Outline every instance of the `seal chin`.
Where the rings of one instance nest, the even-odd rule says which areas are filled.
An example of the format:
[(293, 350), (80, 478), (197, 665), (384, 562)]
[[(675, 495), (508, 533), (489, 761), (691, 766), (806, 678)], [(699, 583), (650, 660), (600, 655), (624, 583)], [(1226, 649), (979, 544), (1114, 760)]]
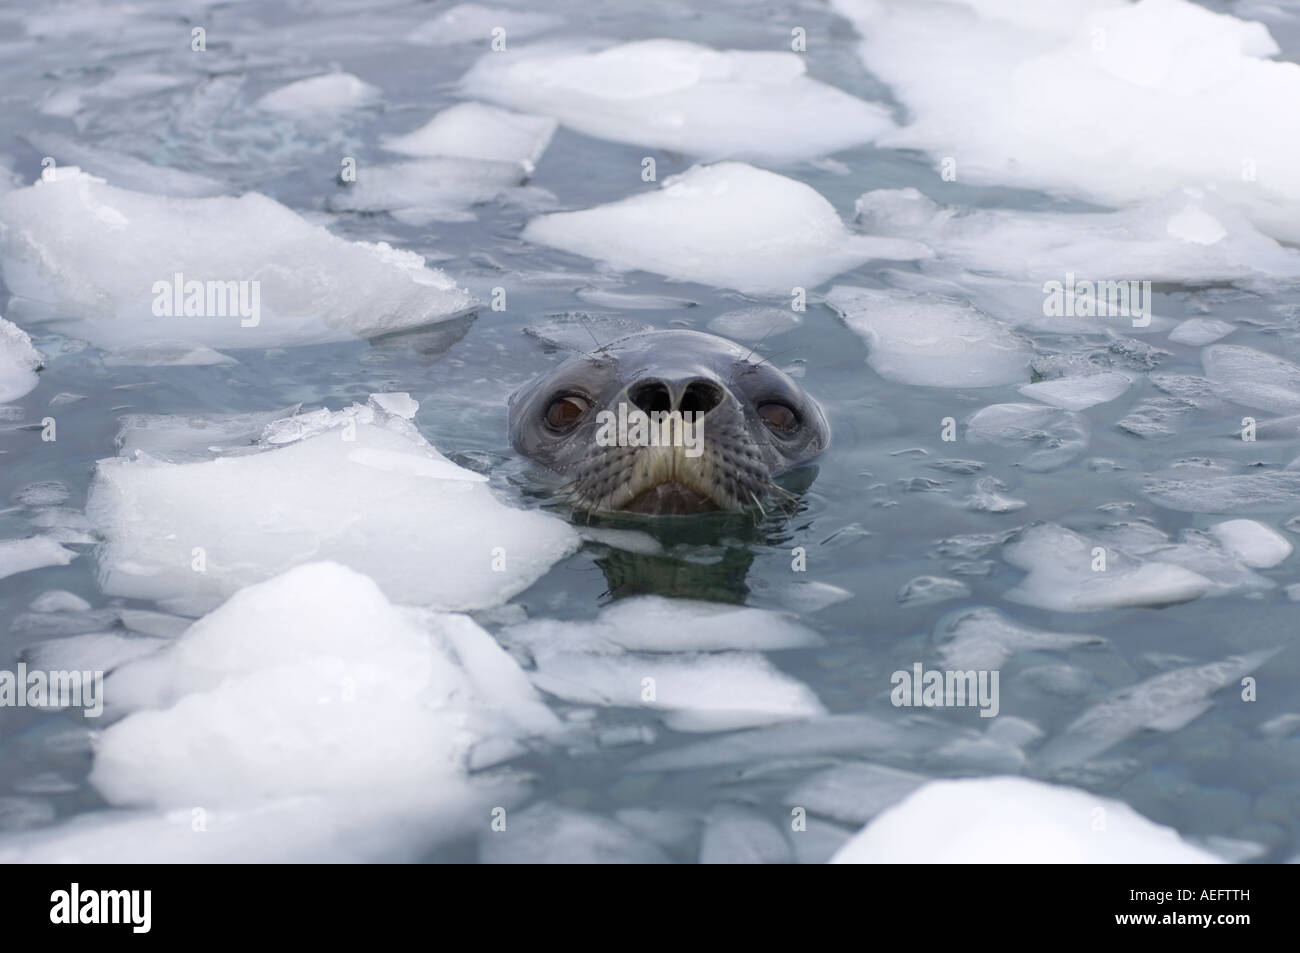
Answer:
[(658, 515), (686, 515), (720, 510), (720, 508), (710, 497), (673, 480), (649, 488), (638, 494), (622, 507), (623, 511)]

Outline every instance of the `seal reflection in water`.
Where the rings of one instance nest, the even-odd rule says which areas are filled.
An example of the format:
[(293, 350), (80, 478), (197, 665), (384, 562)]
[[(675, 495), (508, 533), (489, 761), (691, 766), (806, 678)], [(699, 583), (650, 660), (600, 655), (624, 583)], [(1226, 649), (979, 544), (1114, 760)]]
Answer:
[(718, 337), (692, 330), (640, 332), (567, 360), (510, 397), (510, 440), (516, 451), (566, 478), (565, 496), (575, 507), (592, 512), (679, 514), (759, 507), (770, 493), (789, 496), (772, 479), (811, 460), (829, 445), (830, 428), (819, 405), (792, 379), (747, 348)]

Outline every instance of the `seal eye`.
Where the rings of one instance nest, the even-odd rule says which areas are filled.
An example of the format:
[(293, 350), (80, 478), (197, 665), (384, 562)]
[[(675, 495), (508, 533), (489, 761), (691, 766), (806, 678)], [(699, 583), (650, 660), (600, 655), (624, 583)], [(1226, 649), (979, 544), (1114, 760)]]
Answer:
[(585, 413), (590, 405), (586, 399), (576, 395), (565, 395), (554, 400), (549, 406), (545, 414), (545, 421), (548, 427), (556, 431), (563, 431), (572, 428)]
[(799, 421), (798, 416), (794, 410), (786, 404), (778, 402), (767, 402), (758, 405), (757, 412), (766, 425), (777, 434), (787, 435), (797, 428)]

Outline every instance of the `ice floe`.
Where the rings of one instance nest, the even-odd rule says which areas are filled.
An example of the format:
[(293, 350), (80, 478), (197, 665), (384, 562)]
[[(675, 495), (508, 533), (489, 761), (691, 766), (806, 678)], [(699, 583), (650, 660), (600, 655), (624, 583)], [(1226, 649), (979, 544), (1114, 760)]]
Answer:
[(1258, 513), (1281, 512), (1293, 509), (1300, 503), (1300, 470), (1274, 470), (1263, 472), (1208, 476), (1199, 478), (1170, 475), (1153, 475), (1145, 477), (1141, 485), (1142, 492), (1154, 502), (1171, 509), (1197, 513), (1212, 513), (1251, 512)]
[(996, 320), (969, 305), (934, 296), (835, 285), (826, 297), (826, 302), (841, 315), (848, 325), (868, 342), (868, 364), (885, 379), (907, 384), (941, 387), (981, 387), (1002, 385), (1026, 380), (1032, 351), (1029, 342)]
[(512, 38), (527, 36), (540, 32), (560, 23), (563, 19), (549, 14), (528, 12), (498, 7), (491, 7), (473, 3), (461, 3), (451, 7), (407, 32), (404, 37), (408, 42), (432, 46), (449, 46), (478, 41), (486, 43), (493, 39), (493, 30), (502, 30), (502, 39), (508, 44)]
[(1121, 372), (1104, 371), (1097, 374), (1078, 377), (1066, 377), (1035, 382), (1017, 388), (1022, 395), (1054, 406), (1076, 411), (1114, 400), (1123, 395), (1132, 383), (1132, 376)]
[(102, 346), (139, 347), (148, 341), (237, 348), (281, 346), (353, 339), (429, 324), (465, 314), (474, 308), (473, 299), (442, 271), (426, 267), (421, 256), (380, 243), (347, 242), (262, 194), (250, 193), (237, 198), (169, 198), (119, 189), (67, 166), (52, 179), (0, 195), (0, 257), (7, 286), (26, 307), (53, 310), (33, 317), (59, 320), (61, 327)]
[(296, 81), (266, 94), (256, 101), (255, 107), (268, 112), (293, 116), (337, 112), (371, 104), (379, 100), (382, 91), (349, 73), (335, 72)]
[(325, 410), (284, 418), (264, 426), (254, 452), (183, 463), (169, 463), (143, 452), (99, 462), (86, 509), (107, 540), (99, 559), (99, 583), (108, 594), (158, 600), (179, 599), (210, 605), (249, 585), (309, 560), (331, 559), (371, 576), (394, 601), (451, 609), (483, 608), (501, 603), (529, 586), (554, 563), (578, 547), (578, 536), (564, 521), (538, 512), (519, 510), (499, 502), (481, 475), (453, 464), (424, 439), (409, 420), (374, 403), (335, 412)]
[[(879, 815), (836, 853), (831, 863), (914, 863), (919, 859), (929, 863), (1217, 863), (1219, 858), (1182, 840), (1176, 831), (1148, 820), (1125, 803), (1078, 790), (1015, 777), (931, 781)], [(1095, 823), (1100, 810), (1105, 825)]]
[(1087, 449), (1091, 431), (1086, 418), (1077, 412), (1041, 404), (1006, 403), (987, 406), (969, 417), (966, 422), (968, 439), (977, 444), (984, 443), (1025, 451), (1018, 464), (1031, 471), (1040, 472), (1056, 469), (1077, 458)]
[(553, 118), (519, 113), (475, 102), (459, 103), (442, 111), (423, 126), (407, 134), (385, 137), (381, 143), (389, 151), (418, 158), (449, 157), (518, 164), (525, 173), (531, 173), (552, 138), (557, 125)]
[(1169, 340), (1174, 343), (1200, 347), (1217, 341), (1235, 331), (1235, 326), (1226, 322), (1213, 319), (1194, 318), (1182, 321), (1169, 335)]
[(42, 536), (27, 537), (29, 538), (0, 540), (0, 579), (37, 568), (66, 565), (76, 558), (76, 553), (67, 549), (52, 539)]
[(1206, 375), (1219, 395), (1238, 404), (1281, 413), (1293, 414), (1300, 411), (1300, 366), (1276, 355), (1245, 346), (1224, 344), (1206, 347), (1201, 354)]
[(505, 628), (499, 636), (507, 644), (525, 649), (533, 660), (532, 681), (541, 689), (572, 702), (658, 710), (669, 727), (683, 731), (717, 731), (798, 719), (825, 713), (813, 691), (777, 669), (758, 652), (820, 645), (820, 637), (783, 615), (765, 610), (645, 596), (617, 603), (589, 622), (532, 621)]
[(1268, 568), (1283, 562), (1294, 550), (1292, 543), (1271, 527), (1254, 520), (1239, 519), (1220, 522), (1210, 527), (1210, 532), (1226, 550), (1238, 557), (1245, 565), (1255, 568)]
[(1095, 635), (1060, 633), (1021, 626), (993, 608), (979, 607), (960, 611), (944, 618), (936, 625), (932, 638), (942, 659), (947, 667), (959, 670), (996, 670), (1017, 653), (1027, 651), (1045, 651), (1062, 652), (1078, 648), (1101, 646), (1106, 640)]
[(777, 864), (794, 862), (794, 852), (785, 834), (768, 818), (754, 809), (734, 804), (721, 804), (710, 810), (701, 839), (698, 861), (703, 864)]
[(1143, 729), (1171, 732), (1182, 728), (1212, 707), (1210, 696), (1252, 672), (1275, 654), (1276, 650), (1265, 650), (1204, 665), (1185, 667), (1166, 672), (1117, 691), (1088, 709), (1038, 752), (1033, 762), (1035, 771), (1048, 774), (1084, 763)]
[(736, 161), (694, 167), (663, 181), (659, 189), (583, 211), (554, 213), (530, 220), (522, 236), (527, 240), (604, 261), (621, 270), (643, 269), (677, 279), (749, 292), (789, 296), (795, 287), (811, 288), (870, 259), (914, 259), (928, 255), (926, 247), (911, 241), (850, 234), (829, 202), (807, 184)]
[[(462, 87), (470, 95), (529, 112), (552, 115), (569, 128), (593, 137), (679, 152), (707, 159), (739, 158), (785, 162), (820, 157), (871, 141), (894, 126), (887, 110), (807, 76), (803, 58), (794, 52), (719, 50), (679, 40), (654, 39), (628, 43), (595, 52), (562, 45), (539, 46), (503, 54), (489, 52), (463, 77)], [(791, 131), (792, 117), (798, 117), (798, 132)]]
[(473, 219), (472, 207), (499, 199), (529, 206), (532, 211), (554, 206), (554, 197), (540, 189), (521, 187), (525, 177), (524, 170), (518, 163), (459, 158), (429, 158), (395, 163), (358, 166), (355, 178), (327, 200), (327, 207), (334, 211), (391, 211), (396, 219), (407, 224), (419, 225), (434, 221), (465, 221)]
[(1188, 601), (1208, 592), (1215, 586), (1210, 579), (1173, 563), (1156, 560), (1144, 561), (1117, 549), (1096, 545), (1095, 541), (1055, 524), (1043, 523), (1026, 527), (1019, 539), (1004, 546), (1003, 557), (1012, 564), (1029, 574), (1005, 594), (1006, 599), (1055, 611), (1088, 611), (1135, 606), (1156, 606)]
[[(982, 0), (938, 2), (835, 0), (833, 7), (851, 21), (861, 38), (860, 54), (866, 67), (886, 83), (909, 113), (909, 124), (879, 138), (879, 145), (924, 149), (937, 159), (954, 157), (959, 181), (1047, 189), (1111, 205), (1141, 201), (1182, 186), (1209, 187), (1247, 213), (1266, 233), (1291, 240), (1299, 239), (1300, 176), (1292, 159), (1300, 148), (1300, 115), (1276, 105), (1300, 99), (1300, 64), (1269, 59), (1280, 51), (1266, 27), (1181, 0), (1096, 0), (1038, 5), (1031, 11)], [(1071, 136), (1065, 129), (1089, 129), (1090, 134)], [(1191, 224), (1188, 235), (1211, 237)], [(1062, 134), (1070, 138), (1070, 148), (1062, 150)]]
[(930, 779), (923, 775), (885, 766), (866, 763), (847, 763), (826, 769), (811, 776), (787, 793), (783, 799), (786, 804), (844, 823), (859, 825), (865, 824), (881, 812), (897, 803)]
[[(522, 738), (550, 735), (559, 726), (510, 657), (468, 617), (394, 607), (370, 579), (333, 563), (311, 563), (241, 591), (162, 651), (123, 666), (109, 676), (105, 691), (117, 709), (131, 712), (102, 731), (89, 780), (111, 805), (145, 808), (141, 813), (100, 812), (48, 830), (0, 839), (0, 858), (94, 860), (116, 846), (117, 859), (414, 859), (433, 842), (486, 829), (490, 805), (516, 802), (518, 795), (468, 773), (515, 754)], [(187, 820), (188, 845), (170, 833), (177, 812)]]
[(38, 382), (37, 370), (42, 366), (42, 357), (32, 344), (30, 338), (14, 324), (0, 317), (0, 404), (19, 399), (34, 389)]

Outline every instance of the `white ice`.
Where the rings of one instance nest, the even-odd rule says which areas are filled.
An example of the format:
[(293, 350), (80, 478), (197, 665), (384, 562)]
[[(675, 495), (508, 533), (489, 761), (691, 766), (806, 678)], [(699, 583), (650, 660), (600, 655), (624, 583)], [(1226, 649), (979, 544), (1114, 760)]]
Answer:
[(1113, 371), (1104, 371), (1093, 375), (1051, 379), (1024, 385), (1017, 389), (1022, 395), (1041, 402), (1070, 410), (1080, 410), (1117, 399), (1127, 391), (1133, 380), (1132, 375)]
[(765, 610), (659, 597), (643, 597), (615, 603), (589, 622), (529, 621), (503, 630), (499, 637), (507, 644), (525, 649), (534, 660), (533, 682), (547, 692), (573, 702), (659, 710), (668, 726), (680, 731), (715, 731), (787, 721), (825, 712), (810, 688), (782, 673), (758, 652), (819, 645), (821, 638), (786, 615)]
[(332, 413), (324, 409), (267, 424), (254, 452), (186, 463), (169, 463), (142, 452), (99, 462), (86, 509), (107, 540), (98, 560), (100, 584), (108, 594), (158, 600), (183, 599), (210, 605), (242, 588), (309, 560), (331, 559), (373, 577), (392, 600), (447, 609), (481, 608), (501, 604), (533, 583), (554, 563), (577, 548), (578, 536), (563, 520), (537, 512), (517, 509), (499, 502), (483, 476), (453, 464), (424, 439), (410, 421), (373, 403)]
[(462, 80), (465, 93), (525, 111), (554, 116), (567, 127), (593, 137), (677, 152), (706, 159), (737, 158), (782, 162), (817, 158), (871, 141), (894, 126), (888, 111), (807, 76), (803, 57), (793, 52), (717, 50), (681, 40), (653, 39), (623, 44), (595, 52), (569, 44), (540, 46), (504, 53), (486, 53)]
[(1088, 709), (1038, 752), (1033, 762), (1038, 770), (1052, 772), (1084, 763), (1143, 729), (1171, 732), (1182, 728), (1211, 707), (1213, 693), (1238, 682), (1274, 654), (1276, 650), (1257, 652), (1204, 665), (1186, 667), (1165, 672), (1114, 692)]
[(1243, 405), (1281, 413), (1292, 414), (1300, 411), (1300, 366), (1275, 355), (1246, 346), (1225, 344), (1206, 347), (1202, 352), (1202, 361), (1206, 374), (1221, 397)]
[(1182, 321), (1169, 335), (1170, 342), (1194, 346), (1202, 346), (1210, 344), (1226, 336), (1235, 330), (1235, 326), (1226, 322), (1213, 319), (1193, 318)]
[[(521, 670), (488, 634), (464, 616), (395, 607), (370, 579), (334, 563), (311, 563), (241, 591), (158, 654), (125, 665), (109, 676), (104, 689), (115, 709), (131, 712), (106, 728), (96, 745), (90, 781), (111, 805), (149, 808), (146, 814), (101, 813), (18, 838), (0, 838), (0, 856), (9, 859), (98, 859), (114, 844), (120, 861), (165, 857), (243, 859), (408, 859), (437, 840), (486, 829), (489, 807), (512, 795), (469, 777), (469, 770), (515, 752), (518, 739), (554, 733), (559, 724), (534, 693)], [(166, 833), (178, 810), (188, 819), (189, 842)]]
[(793, 807), (803, 807), (809, 812), (848, 824), (861, 825), (901, 800), (929, 780), (924, 775), (876, 764), (852, 762), (831, 767), (808, 777), (783, 797), (784, 802)]
[(256, 107), (268, 112), (292, 116), (334, 113), (371, 104), (379, 100), (383, 91), (351, 74), (343, 72), (333, 72), (296, 81), (265, 94), (254, 103)]
[(868, 362), (882, 378), (905, 384), (953, 388), (997, 386), (1026, 380), (1032, 351), (1029, 342), (999, 322), (971, 306), (935, 296), (896, 291), (884, 291), (837, 285), (826, 295), (826, 301), (869, 346)]
[(16, 400), (34, 390), (38, 382), (37, 370), (43, 363), (40, 353), (36, 350), (27, 334), (12, 323), (0, 316), (0, 404)]
[[(911, 863), (921, 858), (930, 863), (1218, 863), (1218, 857), (1184, 842), (1175, 830), (1153, 823), (1122, 802), (1078, 790), (1015, 777), (932, 781), (874, 819), (833, 856), (831, 863)], [(1105, 830), (1098, 831), (1094, 821), (1100, 809), (1105, 819)]]
[(1105, 640), (1097, 636), (1069, 633), (1060, 633), (1026, 627), (1014, 622), (995, 609), (976, 607), (945, 617), (936, 625), (932, 638), (945, 665), (955, 670), (996, 670), (1017, 653), (1027, 651), (1048, 651), (1061, 652), (1084, 647), (1093, 647), (1103, 644)]
[(561, 18), (549, 14), (535, 13), (471, 3), (461, 3), (449, 8), (406, 33), (404, 38), (409, 42), (428, 46), (455, 46), (465, 43), (490, 42), (496, 29), (504, 30), (502, 37), (508, 45), (513, 39), (535, 34), (562, 22)]
[(328, 199), (327, 206), (331, 211), (390, 211), (403, 223), (417, 225), (438, 221), (468, 221), (475, 217), (471, 210), (474, 206), (500, 199), (526, 205), (535, 210), (554, 207), (554, 197), (539, 188), (520, 188), (525, 178), (523, 167), (515, 162), (442, 157), (359, 166), (355, 178)]
[(519, 113), (475, 102), (465, 102), (442, 110), (423, 126), (409, 133), (386, 137), (381, 141), (386, 150), (418, 158), (449, 157), (518, 164), (525, 173), (531, 173), (554, 134), (557, 124), (553, 118)]
[(648, 864), (669, 863), (668, 858), (657, 845), (635, 831), (607, 817), (550, 802), (533, 805), (519, 812), (508, 812), (504, 829), (486, 832), (479, 839), (478, 859), (481, 863), (496, 864), (577, 863), (582, 864), (602, 864), (617, 863)]
[(37, 568), (66, 565), (76, 558), (76, 553), (67, 549), (52, 539), (41, 536), (23, 538), (0, 540), (0, 579)]
[(1270, 568), (1284, 561), (1294, 550), (1292, 543), (1274, 529), (1255, 520), (1238, 519), (1217, 523), (1210, 527), (1210, 532), (1226, 550), (1235, 555), (1246, 565), (1255, 568)]
[(1057, 468), (1080, 456), (1087, 448), (1091, 432), (1087, 419), (1077, 412), (1042, 404), (1005, 403), (987, 406), (970, 416), (966, 421), (968, 438), (975, 443), (989, 443), (999, 446), (1027, 451), (1018, 463), (1027, 470), (1041, 472)]
[[(68, 166), (50, 180), (0, 195), (0, 259), (9, 291), (35, 309), (50, 309), (66, 330), (102, 346), (140, 346), (146, 343), (184, 343), (236, 348), (279, 346), (346, 340), (435, 323), (472, 311), (474, 300), (442, 271), (426, 267), (421, 256), (380, 243), (347, 242), (262, 194), (249, 193), (237, 198), (168, 198), (118, 189)], [(247, 291), (259, 288), (260, 312), (256, 324), (227, 307), (225, 316), (209, 312), (207, 291), (201, 296), (204, 315), (156, 316), (159, 300), (176, 303), (157, 283), (170, 288), (179, 272), (189, 282), (248, 282)]]
[(1280, 50), (1265, 27), (1182, 0), (1073, 0), (1028, 6), (987, 0), (833, 0), (835, 10), (848, 18), (861, 38), (859, 50), (865, 66), (888, 86), (909, 114), (909, 124), (878, 139), (881, 146), (925, 149), (936, 160), (955, 158), (957, 181), (1045, 189), (1109, 205), (1135, 203), (1183, 187), (1210, 188), (1244, 211), (1268, 234), (1293, 241), (1300, 238), (1300, 172), (1293, 159), (1300, 150), (1300, 112), (1282, 105), (1300, 100), (1300, 64), (1272, 59)]
[(677, 279), (754, 293), (790, 296), (794, 287), (813, 288), (833, 276), (871, 259), (913, 259), (926, 256), (929, 250), (915, 242), (850, 234), (829, 202), (808, 185), (737, 161), (694, 167), (664, 180), (660, 188), (587, 210), (552, 214), (531, 220), (523, 232), (524, 239), (604, 261), (621, 270), (641, 269)]
[(1041, 523), (1026, 528), (1019, 538), (1003, 547), (1003, 557), (1028, 574), (1004, 596), (1010, 600), (1054, 611), (1089, 611), (1136, 606), (1155, 606), (1188, 601), (1209, 592), (1215, 585), (1209, 578), (1172, 563), (1155, 560), (1145, 561), (1112, 547), (1098, 546), (1096, 541), (1052, 523)]

